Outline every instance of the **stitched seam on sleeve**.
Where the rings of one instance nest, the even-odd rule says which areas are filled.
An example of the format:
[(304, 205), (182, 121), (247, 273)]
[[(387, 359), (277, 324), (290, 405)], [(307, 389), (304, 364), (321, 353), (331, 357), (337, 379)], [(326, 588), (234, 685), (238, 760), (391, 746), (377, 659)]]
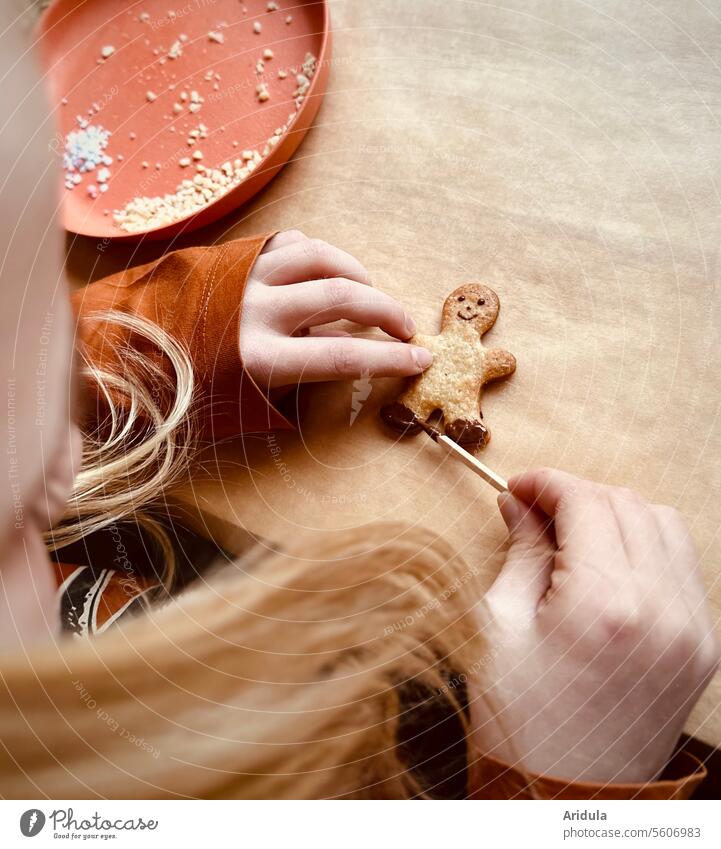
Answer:
[(219, 266), (226, 254), (228, 249), (228, 243), (224, 243), (218, 254), (218, 256), (209, 273), (205, 284), (202, 298), (201, 339), (203, 369), (203, 373), (207, 375), (208, 373), (207, 352), (208, 350), (206, 342), (207, 336), (207, 322), (210, 298), (212, 297), (214, 284)]

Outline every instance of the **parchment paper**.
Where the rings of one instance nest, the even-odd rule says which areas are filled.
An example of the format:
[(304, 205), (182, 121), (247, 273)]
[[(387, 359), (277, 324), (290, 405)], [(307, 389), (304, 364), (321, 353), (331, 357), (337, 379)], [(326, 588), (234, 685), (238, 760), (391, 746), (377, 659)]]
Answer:
[[(494, 439), (481, 458), (504, 476), (535, 465), (559, 466), (578, 474), (634, 487), (649, 499), (675, 504), (693, 527), (715, 616), (721, 612), (720, 466), (719, 224), (721, 3), (558, 1), (509, 3), (334, 0), (331, 10), (335, 33), (330, 88), (316, 124), (293, 161), (256, 201), (222, 224), (171, 246), (206, 243), (267, 229), (294, 227), (342, 246), (364, 260), (376, 284), (405, 302), (423, 331), (436, 331), (444, 295), (464, 280), (482, 280), (499, 292), (503, 311), (485, 343), (507, 347), (519, 359), (516, 376), (487, 392), (484, 411)], [(492, 579), (500, 566), (505, 533), (492, 489), (459, 465), (446, 461), (426, 437), (399, 443), (380, 424), (376, 410), (396, 393), (397, 383), (370, 378), (353, 388), (349, 383), (304, 389), (299, 400), (300, 432), (221, 446), (180, 495), (186, 504), (199, 505), (212, 532), (231, 538), (236, 527), (284, 543), (310, 528), (319, 533), (388, 518), (421, 523), (444, 534)], [(157, 254), (164, 246), (148, 246), (137, 252), (71, 239), (69, 261), (72, 278), (79, 283)], [(717, 679), (701, 701), (687, 730), (714, 744), (721, 744), (721, 682)]]

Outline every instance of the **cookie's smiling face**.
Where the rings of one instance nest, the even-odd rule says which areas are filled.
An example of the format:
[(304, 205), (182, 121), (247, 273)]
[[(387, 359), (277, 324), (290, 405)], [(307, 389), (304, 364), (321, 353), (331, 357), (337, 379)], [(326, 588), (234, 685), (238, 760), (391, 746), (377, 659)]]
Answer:
[(451, 329), (454, 324), (464, 326), (472, 326), (477, 333), (483, 334), (493, 326), (499, 311), (499, 301), (497, 295), (488, 287), (482, 284), (468, 283), (458, 288), (447, 298), (443, 310), (443, 329)]
[(459, 304), (464, 302), (462, 306), (458, 309), (457, 316), (461, 319), (466, 321), (475, 319), (479, 314), (477, 307), (479, 308), (485, 305), (485, 298), (481, 297), (474, 303), (474, 298), (469, 299), (464, 295), (460, 295), (456, 298)]

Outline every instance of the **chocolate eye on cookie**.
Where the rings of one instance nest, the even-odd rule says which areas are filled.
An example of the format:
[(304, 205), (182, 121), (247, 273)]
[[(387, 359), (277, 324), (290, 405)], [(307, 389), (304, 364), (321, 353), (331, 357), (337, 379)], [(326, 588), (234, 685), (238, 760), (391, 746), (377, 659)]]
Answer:
[[(424, 372), (410, 379), (407, 387), (395, 403), (384, 406), (379, 413), (388, 426), (403, 434), (417, 434), (436, 411), (441, 411), (446, 435), (469, 450), (475, 450), (486, 445), (490, 439), (490, 432), (483, 421), (480, 401), (483, 386), (490, 381), (509, 376), (516, 368), (515, 356), (501, 348), (487, 349), (480, 339), (495, 323), (500, 305), (498, 297), (493, 290), (483, 284), (465, 284), (449, 295), (444, 303), (440, 334), (434, 335), (416, 334), (412, 339), (413, 344), (425, 347), (434, 354), (433, 364)], [(490, 305), (488, 311), (469, 314), (470, 305), (459, 311), (455, 305), (467, 299), (475, 300), (478, 306)]]

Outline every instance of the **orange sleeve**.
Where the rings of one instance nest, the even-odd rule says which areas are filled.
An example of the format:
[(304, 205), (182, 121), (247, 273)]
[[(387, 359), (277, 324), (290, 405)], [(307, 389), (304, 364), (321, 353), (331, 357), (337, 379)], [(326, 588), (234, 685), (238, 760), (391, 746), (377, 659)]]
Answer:
[(95, 366), (122, 375), (124, 371), (123, 352), (134, 348), (161, 367), (172, 378), (174, 373), (170, 363), (147, 339), (92, 315), (108, 309), (139, 315), (157, 324), (186, 349), (192, 360), (196, 382), (195, 403), (201, 439), (215, 440), (246, 433), (293, 428), (287, 419), (271, 404), (263, 387), (257, 385), (243, 368), (240, 356), (240, 319), (244, 290), (251, 268), (272, 233), (238, 240), (211, 247), (190, 248), (169, 253), (155, 262), (128, 269), (89, 285), (73, 294), (73, 304), (78, 320), (78, 332), (85, 355)]
[(517, 768), (503, 763), (488, 755), (484, 755), (471, 765), (469, 771), (469, 799), (496, 799), (535, 798), (569, 800), (688, 799), (707, 775), (706, 767), (686, 749), (680, 749), (672, 758), (658, 781), (639, 784), (599, 784), (567, 781), (549, 776), (528, 774)]

